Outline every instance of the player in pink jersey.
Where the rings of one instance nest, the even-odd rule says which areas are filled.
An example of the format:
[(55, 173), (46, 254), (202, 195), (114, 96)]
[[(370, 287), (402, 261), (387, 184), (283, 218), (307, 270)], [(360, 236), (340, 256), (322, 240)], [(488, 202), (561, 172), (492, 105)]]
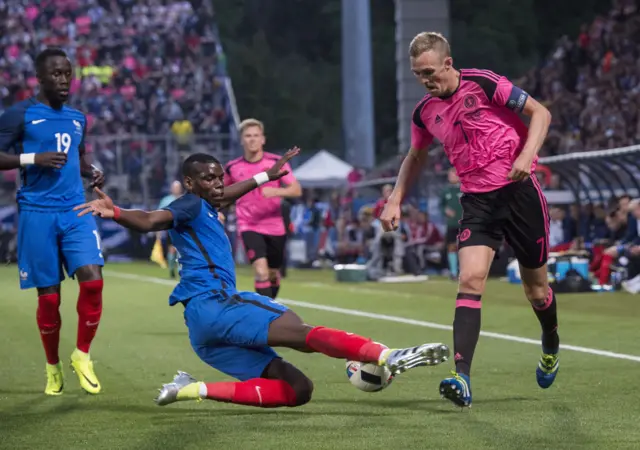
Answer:
[[(463, 213), (458, 238), (460, 273), (453, 330), (456, 373), (440, 383), (440, 393), (458, 406), (471, 406), (470, 367), (480, 331), (481, 313), (481, 298), (495, 253), (505, 239), (513, 249), (519, 262), (524, 290), (542, 327), (542, 355), (536, 370), (537, 382), (541, 388), (548, 388), (557, 376), (559, 340), (557, 329), (556, 300), (547, 280), (548, 229), (549, 223), (546, 200), (533, 173), (537, 160), (537, 154), (547, 133), (551, 117), (547, 109), (507, 79), (488, 70), (454, 69), (448, 41), (440, 33), (426, 32), (417, 35), (410, 44), (411, 70), (428, 91), (413, 113), (411, 148), (401, 167), (395, 187), (381, 216), (383, 226), (388, 230), (395, 228), (400, 220), (400, 203), (426, 161), (427, 149), (435, 137), (441, 142), (460, 179), (461, 184)], [(528, 129), (519, 116), (519, 112), (531, 118)]]
[[(242, 238), (247, 255), (254, 268), (256, 293), (276, 299), (280, 284), (280, 270), (283, 263), (286, 244), (286, 233), (281, 202), (282, 198), (300, 197), (302, 193), (300, 185), (292, 174), (291, 169), (288, 164), (284, 168), (290, 172), (278, 181), (269, 182), (236, 201), (236, 212), (238, 232)], [(263, 151), (265, 140), (263, 123), (255, 119), (246, 119), (238, 126), (245, 155), (228, 163), (225, 170), (225, 185), (229, 185), (256, 175), (271, 168), (280, 157)]]

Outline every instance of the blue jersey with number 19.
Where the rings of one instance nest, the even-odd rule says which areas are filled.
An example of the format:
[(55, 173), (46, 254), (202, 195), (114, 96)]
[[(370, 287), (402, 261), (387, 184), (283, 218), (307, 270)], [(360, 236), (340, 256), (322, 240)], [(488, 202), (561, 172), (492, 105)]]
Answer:
[(0, 151), (6, 152), (13, 150), (16, 154), (25, 153), (63, 152), (67, 154), (67, 163), (60, 169), (49, 168), (32, 165), (21, 168), (21, 185), (17, 195), (17, 200), (21, 210), (43, 210), (64, 211), (84, 202), (85, 198), (80, 169), (80, 155), (84, 150), (86, 119), (83, 113), (70, 107), (64, 106), (58, 110), (39, 102), (34, 97), (11, 106), (0, 118)]

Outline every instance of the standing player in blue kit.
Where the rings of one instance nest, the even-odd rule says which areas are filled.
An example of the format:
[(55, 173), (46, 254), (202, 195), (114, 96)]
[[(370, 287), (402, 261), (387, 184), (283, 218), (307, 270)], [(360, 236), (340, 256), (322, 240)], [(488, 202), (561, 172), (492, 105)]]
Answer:
[(101, 318), (103, 283), (101, 269), (104, 263), (97, 226), (93, 216), (79, 217), (73, 211), (73, 207), (86, 202), (82, 178), (90, 178), (93, 186), (101, 186), (104, 182), (103, 174), (89, 163), (85, 149), (86, 119), (83, 113), (65, 105), (68, 98), (72, 74), (72, 66), (64, 51), (56, 48), (47, 48), (36, 57), (35, 66), (40, 90), (37, 96), (13, 105), (0, 118), (0, 170), (20, 169), (21, 184), (17, 197), (19, 215), (18, 238), (18, 262), (21, 289), (37, 288), (38, 296), (37, 321), (46, 355), (47, 395), (62, 395), (64, 387), (64, 376), (58, 353), (60, 326), (60, 283), (64, 279), (63, 266), (70, 277), (77, 277), (79, 284), (77, 345), (71, 356), (71, 366), (78, 376), (81, 387), (90, 394), (100, 393), (101, 386), (94, 372), (89, 350)]

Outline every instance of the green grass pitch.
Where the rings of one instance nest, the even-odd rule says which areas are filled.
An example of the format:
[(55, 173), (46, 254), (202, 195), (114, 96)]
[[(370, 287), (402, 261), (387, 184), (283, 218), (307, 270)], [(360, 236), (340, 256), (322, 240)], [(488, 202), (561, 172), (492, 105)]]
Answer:
[[(225, 380), (224, 376), (202, 363), (191, 351), (180, 305), (171, 309), (166, 301), (172, 285), (159, 267), (143, 264), (110, 264), (105, 271), (104, 314), (91, 352), (104, 392), (96, 397), (84, 394), (67, 365), (65, 394), (52, 399), (44, 395), (44, 360), (35, 320), (35, 291), (19, 291), (16, 266), (0, 267), (0, 322), (4, 344), (0, 346), (0, 449), (254, 449), (461, 449), (603, 449), (640, 448), (640, 384), (639, 298), (624, 294), (562, 295), (558, 296), (561, 343), (580, 347), (587, 352), (568, 349), (561, 351), (561, 368), (556, 384), (546, 391), (537, 387), (534, 373), (540, 349), (537, 345), (485, 335), (480, 339), (473, 367), (473, 408), (462, 412), (439, 398), (438, 383), (452, 368), (451, 362), (434, 368), (419, 368), (398, 377), (386, 391), (370, 394), (358, 391), (347, 382), (344, 361), (284, 350), (280, 353), (314, 379), (315, 391), (312, 402), (300, 408), (262, 409), (210, 402), (174, 404), (160, 409), (152, 402), (158, 388), (180, 368), (206, 381)], [(452, 323), (456, 286), (441, 278), (418, 284), (335, 284), (332, 273), (293, 271), (283, 282), (281, 297), (303, 303), (292, 307), (309, 323), (340, 328), (366, 335), (390, 346), (404, 346), (437, 340), (452, 345), (451, 331), (445, 327)], [(492, 280), (484, 296), (483, 331), (538, 340), (539, 326), (519, 287)], [(63, 283), (61, 354), (66, 364), (75, 343), (77, 285), (72, 281)], [(239, 270), (239, 288), (252, 290), (251, 275), (245, 268)], [(591, 350), (604, 350), (617, 353), (606, 357)], [(402, 323), (402, 319), (414, 319), (416, 323)]]

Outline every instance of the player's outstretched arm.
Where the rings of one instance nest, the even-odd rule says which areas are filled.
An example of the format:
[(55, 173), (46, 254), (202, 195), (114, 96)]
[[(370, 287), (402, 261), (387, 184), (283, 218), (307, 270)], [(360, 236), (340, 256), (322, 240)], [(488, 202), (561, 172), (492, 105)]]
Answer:
[(82, 216), (91, 213), (92, 215), (114, 220), (125, 227), (141, 232), (145, 232), (165, 230), (172, 228), (174, 222), (173, 213), (168, 210), (158, 210), (149, 212), (140, 210), (132, 210), (122, 209), (114, 205), (112, 199), (98, 188), (94, 189), (99, 198), (73, 208), (76, 211), (80, 211), (78, 216)]
[(426, 149), (416, 149), (411, 147), (400, 168), (394, 189), (387, 202), (380, 217), (384, 231), (389, 231), (394, 229), (398, 226), (400, 219), (400, 209), (402, 200), (420, 173), (427, 159), (427, 153)]
[(287, 151), (284, 156), (279, 159), (269, 170), (256, 175), (252, 178), (225, 187), (223, 196), (216, 202), (216, 207), (223, 208), (233, 203), (239, 198), (268, 181), (274, 181), (282, 178), (289, 174), (289, 170), (284, 168), (287, 163), (294, 157), (298, 155), (300, 151), (299, 147), (294, 147)]

